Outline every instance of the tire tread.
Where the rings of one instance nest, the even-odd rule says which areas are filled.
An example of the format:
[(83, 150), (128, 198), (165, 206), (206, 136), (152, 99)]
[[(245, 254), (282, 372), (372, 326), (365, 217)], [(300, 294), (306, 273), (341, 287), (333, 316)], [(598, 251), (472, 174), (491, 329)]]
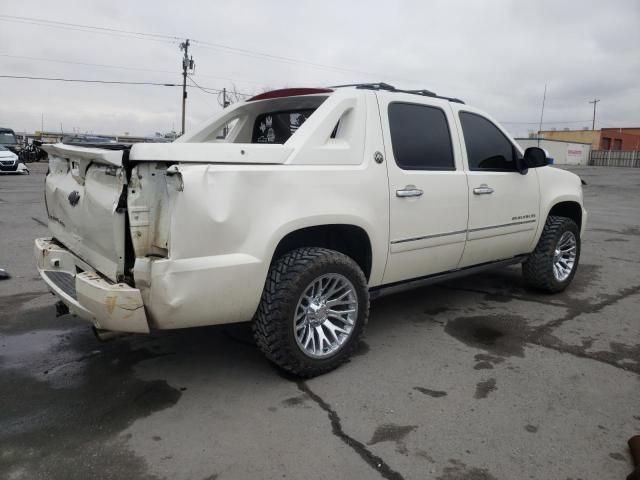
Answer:
[(316, 247), (307, 247), (290, 251), (272, 263), (267, 276), (260, 304), (253, 321), (253, 333), (257, 345), (268, 359), (282, 369), (298, 376), (308, 378), (334, 369), (352, 355), (359, 343), (364, 328), (355, 327), (353, 336), (335, 356), (319, 364), (302, 361), (291, 351), (292, 347), (287, 340), (287, 330), (290, 326), (288, 314), (292, 301), (298, 301), (290, 295), (296, 288), (303, 274), (311, 267), (324, 266), (328, 268), (337, 263), (346, 266), (356, 274), (359, 282), (363, 285), (366, 297), (363, 302), (365, 306), (364, 324), (368, 318), (369, 302), (364, 274), (355, 262), (344, 254), (328, 249)]
[[(546, 221), (542, 234), (534, 251), (522, 265), (523, 276), (527, 284), (534, 288), (551, 293), (555, 293), (564, 290), (571, 281), (578, 266), (580, 247), (580, 243), (579, 230), (574, 221), (566, 217), (556, 216), (549, 216)], [(575, 264), (572, 274), (563, 282), (558, 282), (553, 274), (552, 259), (556, 244), (561, 234), (568, 230), (572, 230), (576, 236), (578, 250)]]

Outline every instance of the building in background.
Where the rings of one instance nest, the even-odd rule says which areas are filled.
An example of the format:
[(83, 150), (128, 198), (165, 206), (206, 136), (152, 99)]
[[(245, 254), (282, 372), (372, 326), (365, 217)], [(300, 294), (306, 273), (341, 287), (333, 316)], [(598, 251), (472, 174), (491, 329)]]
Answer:
[(140, 143), (164, 143), (174, 141), (177, 137), (176, 132), (170, 132), (166, 134), (156, 133), (152, 136), (146, 136), (118, 135), (100, 134), (66, 133), (51, 131), (36, 131), (32, 133), (17, 132), (16, 136), (20, 144), (27, 144), (35, 140), (41, 141), (43, 143), (55, 143), (63, 141), (63, 138), (70, 140), (74, 137), (83, 138), (81, 137), (99, 138), (103, 141), (97, 143), (123, 143), (127, 144)]
[(531, 133), (529, 138), (561, 141), (565, 142), (586, 143), (590, 143), (593, 150), (622, 150), (627, 151), (640, 150), (640, 128), (604, 128), (600, 130), (592, 130), (585, 128), (581, 130), (572, 130), (568, 129), (558, 130), (542, 130), (538, 133)]
[(552, 129), (554, 130), (542, 130), (538, 133), (531, 134), (530, 137), (538, 139), (538, 135), (542, 139), (562, 141), (564, 142), (587, 143), (591, 144), (592, 149), (598, 149), (600, 144), (600, 130), (593, 130), (587, 128), (578, 130), (563, 129), (561, 130)]
[(600, 132), (600, 142), (599, 149), (604, 150), (612, 150), (635, 151), (640, 150), (640, 128), (603, 128)]
[(539, 147), (546, 150), (549, 157), (553, 158), (554, 164), (565, 165), (588, 165), (592, 143), (578, 142), (570, 142), (559, 140), (528, 138), (516, 138), (515, 140), (520, 144), (523, 149), (530, 147)]

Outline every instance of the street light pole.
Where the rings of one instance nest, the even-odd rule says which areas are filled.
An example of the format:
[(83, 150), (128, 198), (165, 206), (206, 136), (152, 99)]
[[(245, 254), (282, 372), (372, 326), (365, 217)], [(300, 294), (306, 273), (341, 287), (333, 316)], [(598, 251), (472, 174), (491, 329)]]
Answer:
[(537, 138), (537, 145), (539, 148), (540, 144), (540, 138), (543, 121), (544, 110), (546, 98), (547, 85), (545, 82), (545, 84), (542, 103), (541, 114), (539, 128)]

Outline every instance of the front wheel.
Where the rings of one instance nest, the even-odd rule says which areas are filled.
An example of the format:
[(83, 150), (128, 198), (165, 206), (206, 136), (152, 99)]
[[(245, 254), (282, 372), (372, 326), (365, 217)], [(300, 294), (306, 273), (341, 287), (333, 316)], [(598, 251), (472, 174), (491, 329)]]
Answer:
[(322, 248), (302, 248), (290, 252), (276, 260), (270, 268), (259, 307), (253, 322), (254, 336), (258, 345), (268, 359), (284, 370), (302, 377), (311, 377), (332, 370), (347, 360), (357, 346), (368, 318), (369, 310), (369, 297), (365, 276), (357, 264), (350, 258), (338, 252)]
[(523, 264), (522, 270), (525, 281), (532, 287), (551, 293), (556, 293), (564, 290), (571, 282), (576, 272), (579, 262), (581, 245), (580, 240), (580, 231), (576, 223), (569, 218), (556, 216), (549, 216), (547, 220), (543, 231), (535, 250)]

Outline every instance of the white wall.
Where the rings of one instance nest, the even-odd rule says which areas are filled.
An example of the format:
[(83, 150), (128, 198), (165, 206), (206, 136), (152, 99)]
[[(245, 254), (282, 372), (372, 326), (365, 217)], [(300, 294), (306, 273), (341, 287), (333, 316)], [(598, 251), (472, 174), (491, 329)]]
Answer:
[(524, 149), (534, 146), (538, 146), (546, 150), (549, 156), (553, 158), (555, 164), (568, 165), (587, 165), (591, 148), (591, 144), (575, 143), (541, 139), (538, 145), (538, 139), (515, 139)]

